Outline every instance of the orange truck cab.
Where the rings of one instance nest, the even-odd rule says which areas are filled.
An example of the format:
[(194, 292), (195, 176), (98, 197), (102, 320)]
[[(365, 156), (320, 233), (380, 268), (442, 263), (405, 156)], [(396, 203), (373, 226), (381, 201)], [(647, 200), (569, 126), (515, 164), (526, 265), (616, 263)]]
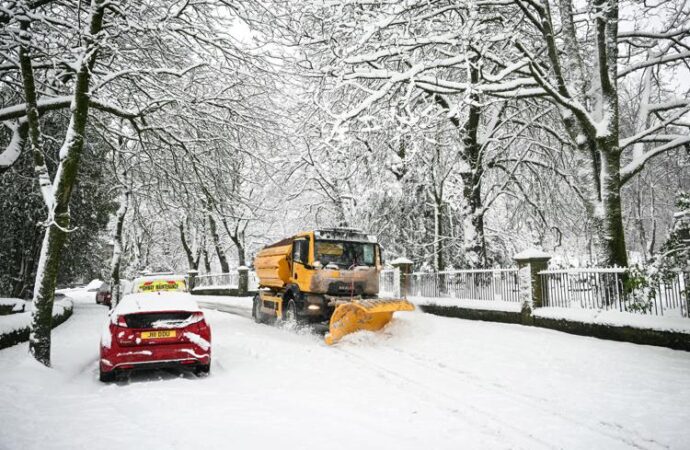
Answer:
[(338, 304), (345, 302), (359, 301), (376, 299), (379, 291), (379, 274), (382, 267), (381, 250), (374, 236), (369, 236), (358, 230), (335, 228), (304, 232), (267, 246), (258, 253), (254, 261), (254, 265), (259, 282), (260, 292), (254, 299), (253, 315), (257, 323), (280, 319), (298, 322), (316, 322), (329, 320)]

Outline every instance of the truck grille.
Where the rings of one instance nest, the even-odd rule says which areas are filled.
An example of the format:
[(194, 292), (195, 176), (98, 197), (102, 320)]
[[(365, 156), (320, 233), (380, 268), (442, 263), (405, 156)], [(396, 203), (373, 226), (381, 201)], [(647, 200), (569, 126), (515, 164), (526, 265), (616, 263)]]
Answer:
[(327, 294), (336, 296), (351, 295), (357, 296), (363, 294), (364, 290), (364, 283), (360, 282), (355, 282), (354, 285), (350, 282), (345, 282), (339, 281), (337, 282), (330, 282), (328, 289)]

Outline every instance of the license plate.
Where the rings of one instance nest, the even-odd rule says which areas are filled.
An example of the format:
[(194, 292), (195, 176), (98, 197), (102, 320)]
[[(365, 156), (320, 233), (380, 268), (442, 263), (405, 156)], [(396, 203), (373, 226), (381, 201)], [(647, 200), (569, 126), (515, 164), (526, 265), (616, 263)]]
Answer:
[(168, 338), (172, 338), (176, 337), (176, 330), (161, 330), (157, 331), (149, 331), (141, 332), (141, 339), (155, 339)]

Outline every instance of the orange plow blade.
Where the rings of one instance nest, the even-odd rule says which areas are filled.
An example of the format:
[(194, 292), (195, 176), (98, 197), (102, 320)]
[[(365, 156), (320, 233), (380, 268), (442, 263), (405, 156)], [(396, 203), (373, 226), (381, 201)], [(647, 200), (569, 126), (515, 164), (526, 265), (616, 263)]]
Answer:
[(325, 337), (326, 344), (331, 345), (340, 340), (343, 336), (360, 330), (377, 331), (384, 327), (392, 318), (394, 312), (399, 311), (413, 311), (415, 308), (413, 304), (406, 300), (402, 299), (376, 299), (374, 300), (356, 300), (338, 305), (331, 317), (329, 331)]

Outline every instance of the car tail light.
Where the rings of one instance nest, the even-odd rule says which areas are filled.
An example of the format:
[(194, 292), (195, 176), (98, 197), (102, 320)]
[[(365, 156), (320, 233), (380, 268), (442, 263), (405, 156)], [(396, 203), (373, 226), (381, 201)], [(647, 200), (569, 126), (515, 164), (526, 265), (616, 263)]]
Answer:
[(117, 321), (116, 323), (118, 327), (127, 328), (128, 328), (126, 321), (124, 316), (118, 316)]
[(202, 312), (195, 312), (197, 313), (193, 313), (189, 320), (189, 323), (192, 324), (198, 323), (203, 321), (204, 320), (204, 316)]

